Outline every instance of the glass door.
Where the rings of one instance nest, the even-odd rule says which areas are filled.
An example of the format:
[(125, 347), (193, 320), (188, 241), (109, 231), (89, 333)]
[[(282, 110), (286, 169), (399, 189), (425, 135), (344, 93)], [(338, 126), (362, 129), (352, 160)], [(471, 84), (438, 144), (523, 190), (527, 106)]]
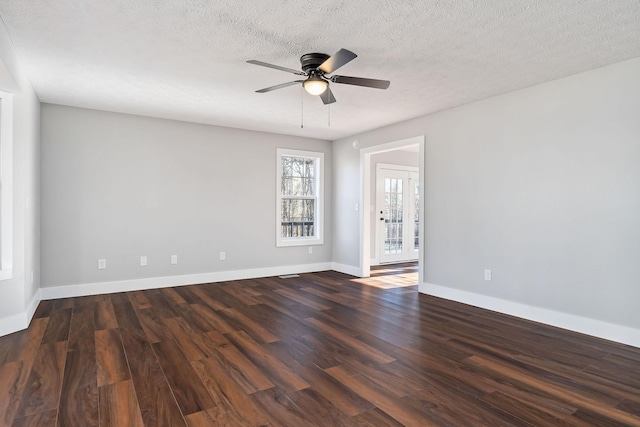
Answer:
[(412, 168), (406, 167), (393, 170), (389, 167), (377, 167), (377, 189), (376, 218), (378, 225), (376, 230), (377, 250), (378, 261), (382, 263), (410, 261), (418, 258), (418, 241), (419, 211), (417, 213), (419, 185), (418, 173)]

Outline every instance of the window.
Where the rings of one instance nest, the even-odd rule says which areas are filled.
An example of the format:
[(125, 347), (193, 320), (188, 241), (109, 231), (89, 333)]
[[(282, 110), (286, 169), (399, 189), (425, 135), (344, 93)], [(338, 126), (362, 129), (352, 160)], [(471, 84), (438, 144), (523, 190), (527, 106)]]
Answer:
[(286, 246), (315, 245), (323, 243), (323, 212), (324, 208), (323, 193), (323, 166), (324, 154), (316, 152), (298, 151), (283, 149), (277, 149), (277, 159), (278, 163), (277, 174), (276, 233), (276, 247)]

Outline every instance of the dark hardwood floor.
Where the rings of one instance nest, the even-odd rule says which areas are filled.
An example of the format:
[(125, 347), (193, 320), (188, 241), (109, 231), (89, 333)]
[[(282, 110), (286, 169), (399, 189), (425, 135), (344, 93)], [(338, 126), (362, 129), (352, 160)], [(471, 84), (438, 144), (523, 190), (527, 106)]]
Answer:
[(191, 426), (420, 426), (585, 425), (603, 426), (640, 425), (640, 349), (550, 327), (417, 293), (414, 263), (374, 268), (371, 280), (357, 279), (331, 271), (284, 279), (276, 277), (57, 300), (41, 302), (29, 329), (0, 338), (0, 426)]

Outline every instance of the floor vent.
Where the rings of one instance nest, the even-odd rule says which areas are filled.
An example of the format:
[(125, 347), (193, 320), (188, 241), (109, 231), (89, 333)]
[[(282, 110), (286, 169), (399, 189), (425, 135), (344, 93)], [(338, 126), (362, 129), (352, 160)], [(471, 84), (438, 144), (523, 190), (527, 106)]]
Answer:
[(281, 279), (296, 278), (301, 276), (298, 274), (291, 274), (287, 275), (283, 275), (279, 276)]

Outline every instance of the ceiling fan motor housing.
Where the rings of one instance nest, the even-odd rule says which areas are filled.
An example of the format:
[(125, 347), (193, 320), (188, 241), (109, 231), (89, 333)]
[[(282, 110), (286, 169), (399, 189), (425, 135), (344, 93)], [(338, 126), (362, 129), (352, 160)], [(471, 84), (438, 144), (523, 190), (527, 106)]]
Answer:
[(326, 54), (322, 53), (308, 53), (301, 56), (300, 60), (302, 67), (303, 71), (308, 74), (313, 71), (314, 71), (327, 60), (330, 56)]

